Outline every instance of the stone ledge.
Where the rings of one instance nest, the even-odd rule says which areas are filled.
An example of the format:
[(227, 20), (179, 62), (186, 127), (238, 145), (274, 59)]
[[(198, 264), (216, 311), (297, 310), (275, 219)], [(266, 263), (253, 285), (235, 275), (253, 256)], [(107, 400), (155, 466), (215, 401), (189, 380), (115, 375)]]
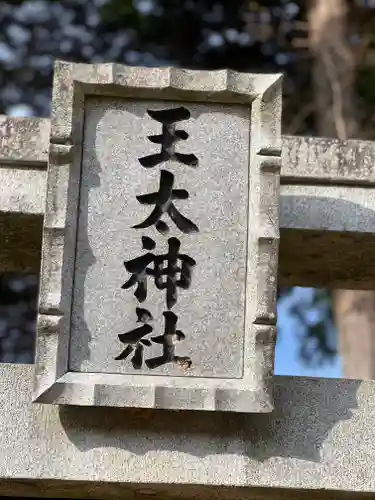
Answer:
[(124, 483), (58, 480), (42, 480), (38, 479), (24, 480), (0, 479), (0, 487), (2, 494), (20, 500), (26, 498), (64, 498), (97, 500), (120, 498), (124, 500), (194, 500), (198, 499), (207, 500), (334, 500), (366, 500), (370, 497), (368, 493), (328, 490), (309, 490), (285, 488), (236, 487), (220, 486), (222, 487), (186, 484), (182, 486), (178, 484), (161, 485), (157, 484), (128, 484)]
[[(375, 191), (369, 189), (375, 182), (375, 143), (364, 141), (344, 141), (316, 138), (283, 136), (283, 160), (281, 180), (281, 231), (279, 273), (279, 282), (281, 286), (343, 287), (357, 289), (373, 289), (375, 278), (375, 264), (372, 251), (375, 232)], [(0, 122), (3, 132), (0, 160), (0, 181), (3, 188), (0, 194), (0, 271), (16, 271), (39, 272), (41, 217), (44, 213), (46, 175), (50, 120), (44, 119), (1, 117)], [(23, 246), (28, 250), (17, 250)]]
[[(343, 141), (316, 137), (288, 136), (283, 135), (282, 140), (282, 184), (304, 183), (317, 184), (370, 185), (375, 184), (375, 143), (370, 141), (353, 140)], [(0, 136), (2, 141), (0, 151), (0, 163), (8, 162), (20, 164), (24, 163), (46, 169), (48, 157), (50, 130), (50, 120), (46, 118), (27, 118), (0, 116)]]
[(336, 139), (331, 139), (315, 137), (291, 136), (282, 136), (282, 184), (322, 184), (368, 186), (375, 184), (375, 142), (370, 141), (354, 140), (341, 141)]
[(5, 164), (0, 164), (0, 213), (13, 213), (43, 215), (45, 202), (46, 180), (46, 164), (43, 169), (29, 166), (25, 167), (23, 163)]
[[(91, 496), (96, 499), (127, 488), (131, 499), (143, 495), (134, 488), (135, 483), (145, 496), (157, 496), (159, 492), (163, 498), (205, 497), (210, 498), (266, 498), (258, 491), (249, 488), (286, 488), (309, 490), (309, 495), (321, 498), (336, 498), (334, 491), (330, 494), (321, 490), (344, 490), (352, 492), (375, 492), (375, 477), (373, 471), (375, 456), (375, 441), (372, 437), (375, 424), (375, 413), (369, 410), (375, 406), (375, 382), (362, 382), (354, 380), (312, 379), (300, 377), (275, 377), (275, 412), (266, 415), (195, 412), (183, 411), (124, 409), (49, 406), (31, 403), (33, 366), (2, 364), (0, 370), (0, 478), (18, 481), (30, 492), (30, 482), (50, 484), (52, 480), (69, 486), (66, 496), (77, 496), (81, 484), (90, 482)], [(278, 491), (274, 498), (283, 498), (283, 492)], [(292, 496), (287, 498), (305, 498), (305, 494)], [(112, 483), (105, 493), (105, 483)], [(14, 490), (13, 495), (20, 494), (22, 490)], [(11, 490), (2, 488), (2, 495)]]
[[(347, 197), (334, 198), (327, 196), (331, 190), (349, 189), (340, 187), (314, 187), (316, 196), (297, 196), (285, 195), (290, 186), (282, 186), (280, 247), (279, 262), (279, 285), (284, 286), (307, 286), (335, 288), (373, 289), (375, 280), (375, 259), (373, 250), (375, 242), (375, 230), (374, 223), (375, 199), (369, 205), (369, 200), (375, 196), (367, 196), (367, 190), (363, 188), (352, 188)], [(31, 214), (22, 213), (22, 207), (7, 204), (7, 213), (0, 213), (0, 271), (39, 272), (42, 231), (42, 218), (44, 203), (42, 196), (31, 196), (28, 201)], [(43, 183), (39, 171), (35, 177), (37, 186)], [(319, 223), (319, 213), (324, 217)], [(30, 193), (39, 191), (37, 187)], [(357, 204), (349, 199), (355, 199)]]
[(40, 265), (42, 240), (43, 218), (40, 216), (16, 213), (0, 213), (0, 273), (7, 272), (12, 272), (31, 273), (38, 274)]
[(45, 168), (48, 160), (48, 155), (50, 128), (50, 120), (41, 118), (25, 118), (11, 117), (0, 115), (0, 163), (24, 163)]

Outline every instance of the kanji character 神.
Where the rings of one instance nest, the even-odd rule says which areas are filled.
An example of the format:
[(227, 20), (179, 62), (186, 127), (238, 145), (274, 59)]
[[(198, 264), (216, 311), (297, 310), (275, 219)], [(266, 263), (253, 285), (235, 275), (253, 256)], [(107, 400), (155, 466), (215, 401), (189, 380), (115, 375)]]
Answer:
[[(123, 263), (127, 271), (132, 274), (128, 281), (121, 288), (128, 289), (136, 284), (136, 289), (134, 293), (139, 302), (143, 302), (147, 297), (147, 276), (154, 276), (155, 284), (159, 290), (166, 289), (166, 302), (169, 310), (177, 303), (177, 287), (184, 289), (188, 289), (191, 283), (192, 269), (196, 263), (194, 259), (187, 255), (179, 253), (180, 246), (180, 242), (177, 238), (173, 237), (168, 239), (168, 253), (157, 256), (149, 251), (144, 255)], [(152, 250), (155, 248), (155, 243), (150, 237), (142, 237), (143, 249)], [(154, 267), (147, 267), (153, 263)]]

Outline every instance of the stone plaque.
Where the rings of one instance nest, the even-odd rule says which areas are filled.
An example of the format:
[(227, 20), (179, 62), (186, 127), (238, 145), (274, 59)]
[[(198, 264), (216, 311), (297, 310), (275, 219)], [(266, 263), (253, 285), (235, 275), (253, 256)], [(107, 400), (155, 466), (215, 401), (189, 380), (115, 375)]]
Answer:
[(269, 412), (273, 409), (272, 394), (273, 357), (275, 340), (279, 210), (281, 75), (242, 74), (231, 71), (196, 71), (126, 67), (113, 64), (88, 65), (57, 62), (55, 72), (39, 310), (35, 401), (60, 404), (146, 407), (251, 412)]

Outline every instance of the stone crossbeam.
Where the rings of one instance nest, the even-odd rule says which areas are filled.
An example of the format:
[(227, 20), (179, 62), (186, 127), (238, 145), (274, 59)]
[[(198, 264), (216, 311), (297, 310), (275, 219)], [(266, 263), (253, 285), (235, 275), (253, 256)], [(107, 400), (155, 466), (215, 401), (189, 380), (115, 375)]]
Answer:
[[(318, 497), (323, 499), (364, 498), (375, 491), (373, 430), (375, 419), (371, 409), (375, 400), (375, 382), (345, 381), (296, 377), (275, 377), (275, 411), (267, 415), (164, 411), (49, 406), (31, 403), (33, 365), (0, 364), (0, 486), (2, 495), (15, 497), (126, 498), (177, 498), (237, 499), (248, 498), (301, 499)], [(281, 200), (280, 284), (356, 288), (371, 288), (374, 274), (372, 259), (375, 201), (372, 186), (374, 179), (372, 168), (375, 145), (360, 141), (341, 142), (316, 138), (284, 137)], [(1, 118), (0, 123), (0, 271), (18, 271), (37, 272), (39, 268), (50, 120)]]
[(180, 412), (164, 410), (63, 407), (31, 403), (33, 365), (0, 364), (0, 420), (2, 424), (0, 435), (0, 486), (2, 495), (22, 497), (76, 498), (98, 499), (103, 498), (187, 500), (193, 499), (216, 500), (270, 499), (275, 500), (339, 500), (369, 498), (375, 490), (373, 429), (375, 425), (375, 414), (371, 409), (375, 403), (375, 386), (373, 381), (314, 379), (302, 377), (275, 377), (275, 411), (268, 415), (215, 412)]
[[(373, 255), (373, 245), (375, 241), (375, 189), (375, 143), (364, 141), (342, 141), (312, 137), (283, 136), (282, 148), (281, 197), (281, 236), (279, 270), (279, 280), (281, 287), (294, 285), (335, 288), (372, 289), (375, 276), (375, 259)], [(45, 187), (48, 156), (50, 119), (0, 117), (0, 271), (15, 271), (38, 272), (40, 256), (42, 221), (44, 210)]]

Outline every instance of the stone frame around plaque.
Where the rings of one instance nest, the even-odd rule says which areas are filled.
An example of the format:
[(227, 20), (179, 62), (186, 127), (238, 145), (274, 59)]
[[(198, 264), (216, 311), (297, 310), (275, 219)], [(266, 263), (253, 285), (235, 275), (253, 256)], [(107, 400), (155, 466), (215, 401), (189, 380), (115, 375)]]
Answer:
[[(265, 413), (273, 410), (272, 380), (276, 332), (276, 306), (279, 238), (279, 196), (281, 157), (281, 122), (282, 74), (247, 74), (228, 70), (202, 71), (166, 68), (149, 68), (131, 67), (112, 63), (91, 65), (58, 61), (55, 63), (46, 203), (44, 223), (38, 318), (38, 331), (33, 401), (38, 403), (98, 406), (135, 407)], [(247, 241), (257, 241), (258, 255), (247, 255), (247, 262), (256, 268), (256, 287), (253, 278), (246, 277), (243, 377), (236, 379), (173, 377), (101, 373), (82, 373), (69, 371), (69, 351), (71, 307), (74, 278), (81, 165), (85, 100), (86, 96), (210, 103), (241, 104), (250, 108), (250, 151), (252, 196), (249, 188), (249, 215)]]

